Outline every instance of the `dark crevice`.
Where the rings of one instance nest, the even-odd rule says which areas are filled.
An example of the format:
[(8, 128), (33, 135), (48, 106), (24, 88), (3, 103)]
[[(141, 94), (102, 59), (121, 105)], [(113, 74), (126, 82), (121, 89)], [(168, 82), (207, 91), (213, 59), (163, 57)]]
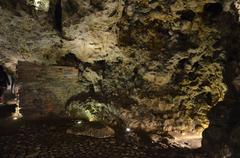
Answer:
[(183, 10), (185, 11), (177, 12), (177, 14), (180, 14), (180, 18), (183, 20), (189, 21), (193, 21), (196, 15), (195, 12), (194, 12), (191, 10)]
[(66, 54), (67, 55), (61, 57), (57, 62), (58, 65), (64, 66), (68, 66), (77, 67), (80, 62), (80, 61), (76, 56), (76, 55), (72, 53), (70, 53)]
[(11, 117), (13, 115), (11, 114), (15, 112), (16, 105), (14, 104), (11, 105), (1, 105), (0, 108), (0, 119), (4, 119), (8, 117)]
[(62, 27), (62, 9), (61, 0), (57, 0), (55, 5), (54, 16), (55, 27), (57, 31), (62, 34), (62, 30), (63, 32)]

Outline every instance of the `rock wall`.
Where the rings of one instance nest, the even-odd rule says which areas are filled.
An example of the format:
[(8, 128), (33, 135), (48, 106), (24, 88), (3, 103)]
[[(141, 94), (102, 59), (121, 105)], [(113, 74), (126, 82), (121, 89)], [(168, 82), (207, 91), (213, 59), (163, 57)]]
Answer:
[[(225, 51), (221, 47), (215, 45), (220, 38), (221, 34), (214, 28), (206, 23), (218, 19), (224, 11), (223, 7), (224, 3), (213, 1), (194, 2), (188, 1), (170, 1), (166, 2), (158, 1), (137, 1), (131, 0), (126, 3), (122, 17), (119, 23), (120, 33), (119, 41), (122, 46), (129, 46), (134, 45), (139, 50), (132, 53), (128, 52), (129, 58), (136, 60), (142, 70), (141, 75), (146, 84), (140, 84), (146, 87), (139, 90), (148, 106), (156, 110), (163, 115), (167, 110), (167, 115), (163, 124), (164, 129), (168, 131), (195, 131), (194, 127), (199, 127), (206, 128), (209, 120), (205, 117), (208, 112), (215, 104), (223, 99), (227, 88), (223, 82), (223, 69), (225, 58)], [(144, 59), (143, 63), (136, 58)]]

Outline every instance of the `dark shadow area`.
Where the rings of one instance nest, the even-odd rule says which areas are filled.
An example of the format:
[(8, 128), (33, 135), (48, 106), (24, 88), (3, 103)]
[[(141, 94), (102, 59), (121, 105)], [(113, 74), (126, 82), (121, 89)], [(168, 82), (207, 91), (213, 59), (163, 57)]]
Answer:
[[(19, 126), (18, 127), (19, 120), (17, 123), (14, 119), (13, 121), (12, 115), (15, 111), (16, 105), (12, 104), (14, 105), (6, 105), (2, 104), (1, 106), (0, 104), (0, 136), (3, 136), (14, 135), (17, 130)], [(1, 153), (0, 156), (1, 158)], [(0, 148), (2, 148), (1, 146)]]
[(105, 0), (90, 0), (90, 3), (93, 7), (98, 9), (99, 10), (103, 10), (104, 9), (104, 5), (103, 4), (107, 1)]
[(62, 27), (62, 9), (61, 0), (57, 0), (55, 5), (54, 14), (54, 21), (56, 30), (59, 31), (60, 34), (62, 34), (62, 30), (63, 32)]
[(5, 119), (12, 116), (10, 115), (15, 112), (16, 105), (14, 104), (12, 105), (0, 105), (0, 119)]
[[(232, 14), (228, 13), (224, 13), (213, 23), (210, 25), (212, 26), (221, 32), (221, 39), (214, 45), (217, 47), (223, 47), (226, 52), (226, 58), (224, 61), (224, 81), (228, 88), (228, 90), (223, 101), (218, 103), (215, 107), (214, 106), (208, 114), (208, 116), (210, 123), (209, 127), (204, 131), (202, 144), (205, 151), (209, 154), (209, 158), (222, 157), (236, 158), (240, 157), (240, 135), (238, 134), (240, 131), (240, 92), (236, 90), (233, 84), (233, 80), (239, 75), (236, 71), (238, 67), (236, 63), (240, 63), (240, 54), (237, 52), (240, 52), (239, 46), (240, 44), (240, 33), (239, 24), (236, 18), (234, 18)], [(205, 11), (211, 12), (211, 14), (216, 15), (222, 11), (222, 7), (218, 4), (212, 4), (205, 7)]]
[(57, 65), (63, 66), (67, 66), (78, 67), (79, 63), (80, 63), (80, 59), (77, 58), (75, 54), (71, 53), (70, 53), (66, 54), (67, 55), (61, 57), (57, 62)]
[(69, 1), (66, 1), (62, 7), (62, 9), (66, 10), (64, 11), (69, 15), (67, 16), (72, 16), (78, 12), (78, 7), (79, 7), (77, 2), (72, 0), (67, 0)]
[(193, 21), (196, 15), (196, 13), (191, 10), (183, 10), (185, 11), (177, 12), (177, 14), (179, 14), (181, 19), (184, 20), (189, 21)]
[(205, 5), (204, 6), (204, 14), (210, 16), (211, 17), (215, 17), (220, 14), (223, 10), (223, 7), (221, 3), (209, 3)]

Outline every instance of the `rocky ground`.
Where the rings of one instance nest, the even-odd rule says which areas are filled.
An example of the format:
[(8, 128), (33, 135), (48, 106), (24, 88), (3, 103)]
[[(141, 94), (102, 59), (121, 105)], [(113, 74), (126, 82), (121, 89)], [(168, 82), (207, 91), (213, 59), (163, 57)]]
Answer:
[(193, 151), (185, 149), (180, 149), (174, 146), (167, 148), (167, 145), (153, 144), (143, 144), (141, 143), (137, 144), (132, 141), (127, 139), (126, 140), (113, 138), (101, 139), (79, 136), (75, 136), (70, 134), (66, 134), (66, 129), (71, 125), (71, 121), (56, 120), (46, 121), (46, 120), (26, 122), (22, 120), (15, 120), (5, 119), (5, 121), (1, 120), (0, 143), (0, 154), (1, 158), (34, 158), (32, 157), (46, 158), (50, 157), (63, 158), (71, 157), (72, 158), (76, 157), (97, 158), (101, 157), (104, 158), (132, 158), (130, 157), (139, 158), (155, 157), (170, 158), (193, 158), (197, 157), (201, 158), (205, 157), (198, 152), (200, 151)]

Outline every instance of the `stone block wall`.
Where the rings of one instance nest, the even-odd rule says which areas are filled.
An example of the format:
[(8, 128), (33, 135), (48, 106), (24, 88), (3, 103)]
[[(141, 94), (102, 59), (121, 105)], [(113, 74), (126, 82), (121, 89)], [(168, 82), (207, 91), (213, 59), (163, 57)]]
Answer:
[(50, 114), (56, 114), (64, 117), (65, 105), (69, 98), (73, 96), (78, 94), (81, 90), (81, 86), (78, 81), (78, 70), (73, 67), (53, 66), (39, 65), (26, 62), (19, 62), (17, 66), (17, 70), (18, 82), (20, 86), (19, 91), (20, 106), (22, 110), (24, 117), (39, 117), (46, 116)]

